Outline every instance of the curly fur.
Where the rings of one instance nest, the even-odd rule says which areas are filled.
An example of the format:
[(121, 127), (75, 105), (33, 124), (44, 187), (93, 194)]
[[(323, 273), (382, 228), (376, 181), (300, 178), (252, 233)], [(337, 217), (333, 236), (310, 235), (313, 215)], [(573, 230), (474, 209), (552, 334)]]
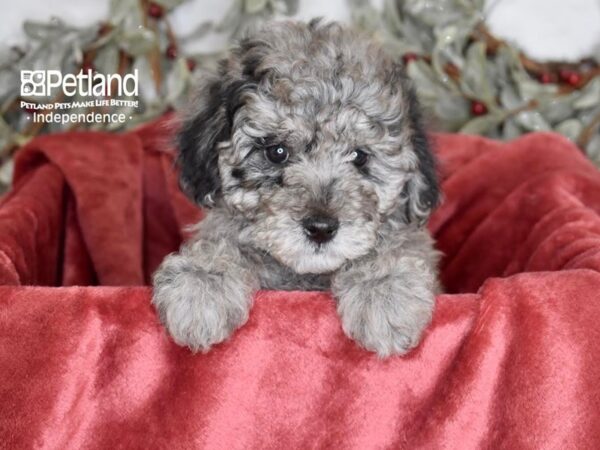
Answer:
[[(269, 24), (242, 41), (220, 65), (218, 74), (204, 76), (178, 138), (182, 185), (196, 202), (211, 209), (198, 227), (197, 237), (183, 246), (179, 253), (168, 256), (155, 274), (153, 302), (175, 342), (203, 352), (223, 340), (246, 321), (254, 292), (259, 289), (332, 289), (345, 332), (365, 347), (383, 356), (405, 352), (416, 346), (433, 310), (438, 255), (423, 225), (439, 198), (434, 159), (430, 151), (415, 96), (402, 68), (370, 39), (337, 24), (314, 21), (308, 24), (281, 21)], [(340, 226), (332, 240), (321, 245), (309, 240), (301, 221), (315, 214), (325, 214), (338, 220)], [(285, 164), (275, 164), (266, 159), (264, 149), (275, 144), (285, 145), (291, 155)], [(370, 154), (365, 167), (355, 167), (350, 156), (357, 147)]]

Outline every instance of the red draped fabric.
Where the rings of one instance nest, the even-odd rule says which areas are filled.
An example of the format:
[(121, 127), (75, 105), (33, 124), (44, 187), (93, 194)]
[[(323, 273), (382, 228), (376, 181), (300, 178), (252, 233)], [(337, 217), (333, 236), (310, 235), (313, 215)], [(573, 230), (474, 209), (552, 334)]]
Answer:
[(429, 223), (443, 253), (442, 278), (447, 293), (439, 296), (433, 321), (421, 345), (407, 356), (380, 360), (344, 336), (331, 297), (325, 292), (259, 292), (249, 320), (231, 339), (207, 354), (194, 354), (170, 341), (150, 304), (150, 289), (144, 286), (164, 255), (178, 248), (186, 226), (202, 216), (179, 191), (168, 146), (170, 131), (164, 120), (127, 134), (75, 133), (40, 137), (18, 152), (14, 189), (0, 201), (0, 448), (74, 448), (343, 449), (415, 448), (600, 449), (600, 174), (573, 145), (555, 134), (532, 134), (507, 144), (472, 136), (436, 135), (445, 200)]

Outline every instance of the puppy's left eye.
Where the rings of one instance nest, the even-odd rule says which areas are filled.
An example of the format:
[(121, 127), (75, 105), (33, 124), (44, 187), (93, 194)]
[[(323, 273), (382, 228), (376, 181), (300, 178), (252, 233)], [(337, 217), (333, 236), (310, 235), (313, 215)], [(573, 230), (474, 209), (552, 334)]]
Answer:
[(364, 151), (365, 150), (359, 149), (355, 149), (351, 154), (350, 156), (353, 164), (357, 167), (362, 167), (367, 163), (369, 154)]
[(282, 164), (286, 162), (289, 156), (289, 151), (285, 146), (281, 145), (275, 145), (269, 147), (265, 149), (265, 155), (268, 160), (275, 164)]

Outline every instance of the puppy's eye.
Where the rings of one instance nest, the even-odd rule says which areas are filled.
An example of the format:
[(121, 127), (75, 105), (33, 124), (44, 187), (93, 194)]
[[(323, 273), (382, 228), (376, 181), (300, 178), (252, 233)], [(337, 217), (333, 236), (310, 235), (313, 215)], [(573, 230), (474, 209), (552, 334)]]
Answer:
[(353, 164), (357, 167), (362, 167), (367, 163), (369, 155), (363, 150), (361, 149), (355, 149), (351, 154), (350, 156)]
[(283, 164), (288, 160), (289, 156), (289, 151), (285, 146), (281, 145), (275, 145), (269, 147), (265, 149), (265, 155), (268, 160), (275, 164)]

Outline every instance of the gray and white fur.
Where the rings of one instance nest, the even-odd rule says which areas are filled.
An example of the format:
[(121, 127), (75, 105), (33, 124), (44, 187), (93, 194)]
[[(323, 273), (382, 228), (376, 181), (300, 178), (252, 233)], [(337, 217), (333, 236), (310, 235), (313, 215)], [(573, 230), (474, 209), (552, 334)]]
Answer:
[(204, 76), (188, 115), (184, 117), (178, 141), (181, 179), (186, 192), (208, 211), (205, 219), (198, 224), (196, 237), (183, 245), (178, 253), (168, 255), (154, 275), (153, 302), (174, 341), (195, 351), (204, 351), (227, 338), (248, 319), (254, 293), (259, 289), (308, 290), (332, 290), (345, 334), (382, 357), (405, 353), (417, 345), (432, 316), (437, 282), (438, 254), (424, 225), (439, 196), (435, 167), (413, 90), (401, 66), (377, 44), (361, 34), (340, 25), (317, 20), (308, 23), (272, 22), (241, 41), (221, 63), (217, 74)]

